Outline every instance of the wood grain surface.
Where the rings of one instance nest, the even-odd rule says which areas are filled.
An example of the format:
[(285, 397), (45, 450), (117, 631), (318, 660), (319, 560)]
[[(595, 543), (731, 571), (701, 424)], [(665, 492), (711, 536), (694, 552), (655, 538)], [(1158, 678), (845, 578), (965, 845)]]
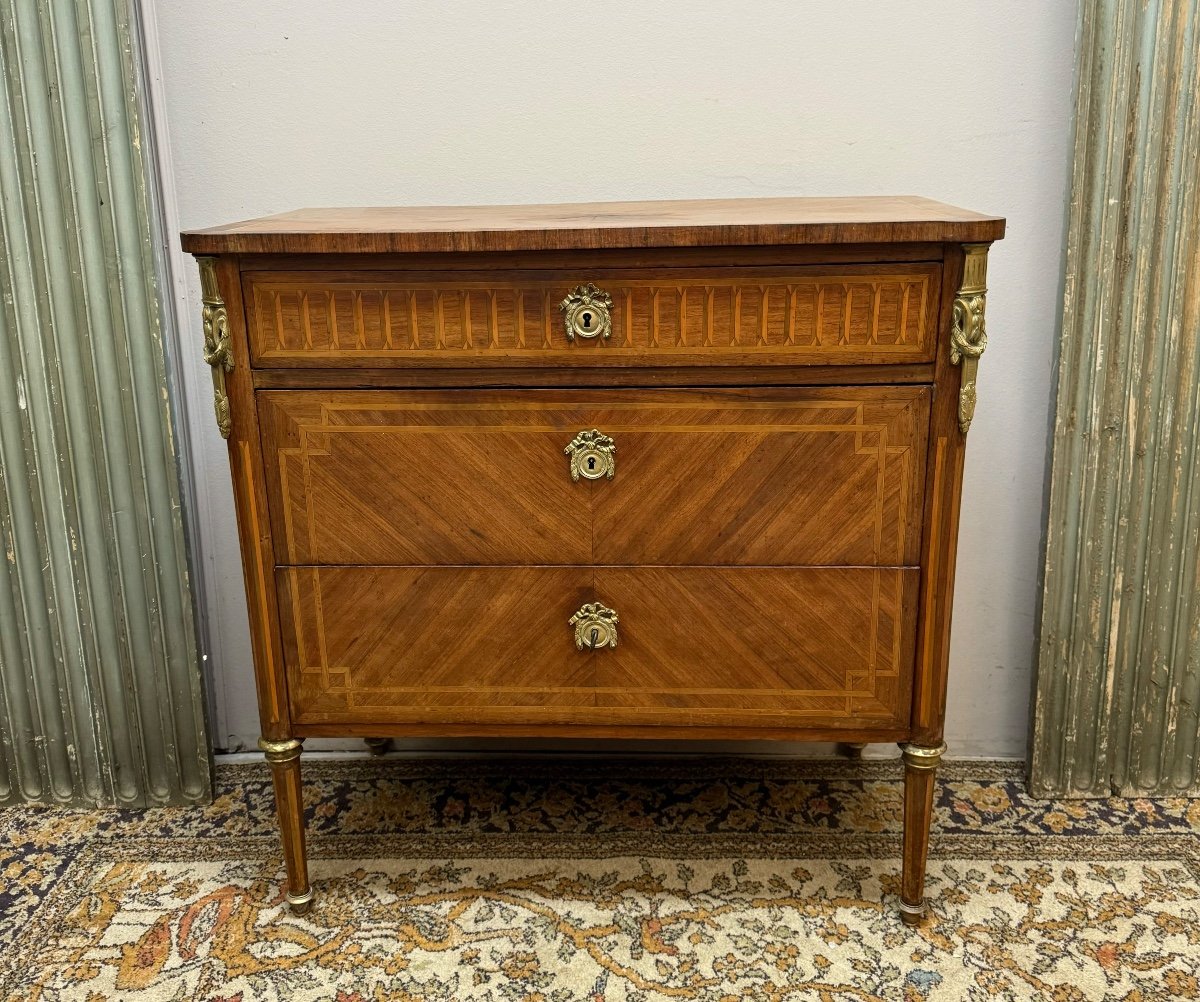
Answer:
[(941, 262), (946, 245), (935, 242), (906, 243), (797, 244), (756, 246), (736, 245), (697, 246), (684, 249), (666, 247), (606, 248), (575, 250), (527, 250), (478, 252), (370, 253), (242, 254), (238, 259), (244, 276), (256, 272), (349, 272), (401, 270), (416, 273), (458, 273), (486, 271), (574, 271), (578, 269), (608, 269), (660, 274), (685, 272), (702, 268), (786, 268), (816, 265), (898, 263), (909, 261)]
[[(951, 611), (965, 441), (956, 416), (961, 370), (950, 362), (949, 335), (965, 244), (1000, 239), (1005, 220), (911, 196), (488, 207), (306, 210), (183, 234), (185, 250), (218, 255), (219, 288), (229, 308), (231, 455), (263, 734), (274, 741), (295, 736), (462, 736), (909, 741), (936, 748), (944, 730)], [(903, 899), (920, 902), (935, 787), (932, 770), (906, 769)], [(557, 305), (572, 287), (592, 281), (613, 296), (611, 339), (567, 341)], [(307, 886), (298, 762), (274, 777), (292, 892)], [(589, 428), (611, 436), (616, 447), (613, 479), (572, 481), (565, 446)], [(570, 616), (587, 602), (601, 602), (618, 613), (616, 648), (578, 650)]]
[[(925, 494), (923, 537), (920, 559), (922, 571), (921, 606), (917, 646), (918, 670), (913, 699), (913, 742), (935, 747), (943, 741), (947, 689), (950, 667), (950, 637), (963, 473), (966, 455), (966, 437), (959, 428), (957, 409), (962, 367), (951, 364), (948, 351), (940, 351), (936, 357), (935, 394), (930, 419)], [(939, 324), (942, 330), (950, 329), (955, 291), (962, 277), (964, 256), (961, 247), (948, 250)]]
[[(261, 367), (512, 365), (604, 366), (725, 364), (796, 365), (928, 362), (932, 358), (940, 263), (914, 262), (903, 264), (844, 265), (783, 269), (708, 269), (652, 273), (580, 269), (565, 273), (523, 272), (478, 273), (360, 272), (251, 272), (244, 279), (254, 365)], [(588, 282), (598, 286), (612, 298), (612, 335), (607, 338), (567, 338), (559, 306), (572, 288)]]
[[(562, 391), (260, 391), (258, 397), (271, 510), (279, 564), (561, 564), (902, 565), (915, 563), (919, 551), (929, 390), (919, 386), (836, 388)], [(578, 432), (596, 428), (615, 440), (614, 478), (572, 481), (565, 448)]]
[[(294, 567), (277, 570), (292, 714), (300, 724), (438, 722), (448, 725), (581, 724), (652, 728), (690, 724), (735, 727), (896, 727), (908, 719), (917, 577), (915, 569), (822, 568)], [(577, 650), (569, 618), (583, 603), (600, 600), (620, 615), (618, 646), (595, 651)]]
[(1003, 237), (1005, 220), (916, 196), (862, 196), (834, 198), (778, 198), (587, 203), (549, 205), (344, 208), (313, 208), (182, 233), (182, 248), (192, 254), (465, 252), (611, 248), (864, 243), (898, 243), (924, 241), (989, 242)]
[(261, 433), (252, 382), (238, 268), (235, 259), (222, 259), (217, 262), (217, 275), (220, 291), (226, 305), (233, 367), (225, 376), (229, 398), (231, 421), (228, 449), (254, 663), (254, 674), (262, 736), (271, 740), (285, 739), (292, 735), (281, 649), (281, 637), (273, 576), (276, 559), (261, 446)]
[(424, 369), (332, 368), (255, 369), (251, 376), (256, 389), (420, 389), (447, 388), (626, 387), (631, 388), (748, 386), (821, 386), (881, 384), (932, 384), (934, 375), (934, 363), (875, 365), (774, 366), (755, 368), (749, 376), (745, 367), (706, 365), (701, 366), (589, 367), (517, 366), (480, 368), (469, 363), (464, 367)]
[(299, 755), (287, 761), (270, 763), (272, 782), (287, 878), (287, 890), (290, 895), (299, 896), (307, 894), (311, 889), (308, 872), (303, 789)]
[(904, 787), (901, 897), (903, 902), (913, 908), (924, 907), (924, 886), (934, 799), (936, 791), (936, 773), (934, 769), (913, 768), (906, 764)]

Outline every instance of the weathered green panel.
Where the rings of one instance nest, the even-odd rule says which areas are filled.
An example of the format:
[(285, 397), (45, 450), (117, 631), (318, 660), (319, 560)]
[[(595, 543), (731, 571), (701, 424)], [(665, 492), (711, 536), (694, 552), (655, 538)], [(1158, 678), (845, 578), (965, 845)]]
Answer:
[(27, 801), (129, 806), (200, 801), (211, 793), (197, 646), (180, 507), (179, 479), (171, 431), (139, 102), (139, 78), (127, 0), (0, 0), (0, 290), (0, 528), (5, 556), (0, 568), (0, 803)]
[(1032, 738), (1031, 786), (1047, 796), (1200, 792), (1197, 747), (1200, 734), (1200, 626), (1200, 305), (1200, 0), (1099, 0), (1081, 5), (1077, 114), (1039, 660)]

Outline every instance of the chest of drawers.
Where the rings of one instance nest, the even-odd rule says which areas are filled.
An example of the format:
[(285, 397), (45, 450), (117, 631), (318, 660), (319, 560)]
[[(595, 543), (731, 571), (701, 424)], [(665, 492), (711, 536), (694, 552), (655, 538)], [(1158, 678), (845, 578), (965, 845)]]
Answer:
[(466, 736), (899, 741), (907, 775), (901, 917), (919, 921), (935, 768), (941, 755), (960, 479), (984, 336), (985, 258), (1004, 221), (914, 197), (363, 210), (308, 210), (184, 234), (183, 247), (199, 259), (217, 425), (229, 441), (266, 759), (271, 762), (292, 906), (310, 905), (298, 757), (305, 736)]

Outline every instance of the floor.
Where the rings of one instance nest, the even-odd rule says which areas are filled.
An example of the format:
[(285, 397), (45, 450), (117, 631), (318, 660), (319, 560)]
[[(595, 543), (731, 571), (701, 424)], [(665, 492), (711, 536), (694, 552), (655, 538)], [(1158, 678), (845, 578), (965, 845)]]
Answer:
[(314, 761), (306, 769), (312, 873), (319, 898), (311, 914), (297, 919), (282, 904), (269, 781), (261, 764), (219, 766), (217, 800), (208, 808), (89, 813), (48, 808), (0, 811), (0, 1000), (142, 1000), (400, 1002), (467, 999), (500, 1002), (609, 1002), (613, 1000), (884, 1000), (1039, 999), (1081, 1002), (1200, 998), (1200, 800), (1038, 801), (1024, 795), (1020, 766), (1006, 763), (952, 763), (942, 768), (929, 879), (932, 918), (916, 930), (896, 918), (901, 791), (897, 762), (647, 759)]

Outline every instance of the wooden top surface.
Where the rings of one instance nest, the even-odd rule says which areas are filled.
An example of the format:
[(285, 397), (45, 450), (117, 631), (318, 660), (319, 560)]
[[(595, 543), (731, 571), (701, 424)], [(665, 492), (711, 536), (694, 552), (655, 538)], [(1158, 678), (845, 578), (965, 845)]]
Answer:
[(470, 252), (664, 247), (925, 242), (989, 242), (1003, 237), (1006, 220), (915, 196), (865, 196), (861, 197), (650, 201), (502, 206), (334, 208), (305, 209), (182, 233), (182, 249), (193, 254), (252, 253), (349, 253)]

